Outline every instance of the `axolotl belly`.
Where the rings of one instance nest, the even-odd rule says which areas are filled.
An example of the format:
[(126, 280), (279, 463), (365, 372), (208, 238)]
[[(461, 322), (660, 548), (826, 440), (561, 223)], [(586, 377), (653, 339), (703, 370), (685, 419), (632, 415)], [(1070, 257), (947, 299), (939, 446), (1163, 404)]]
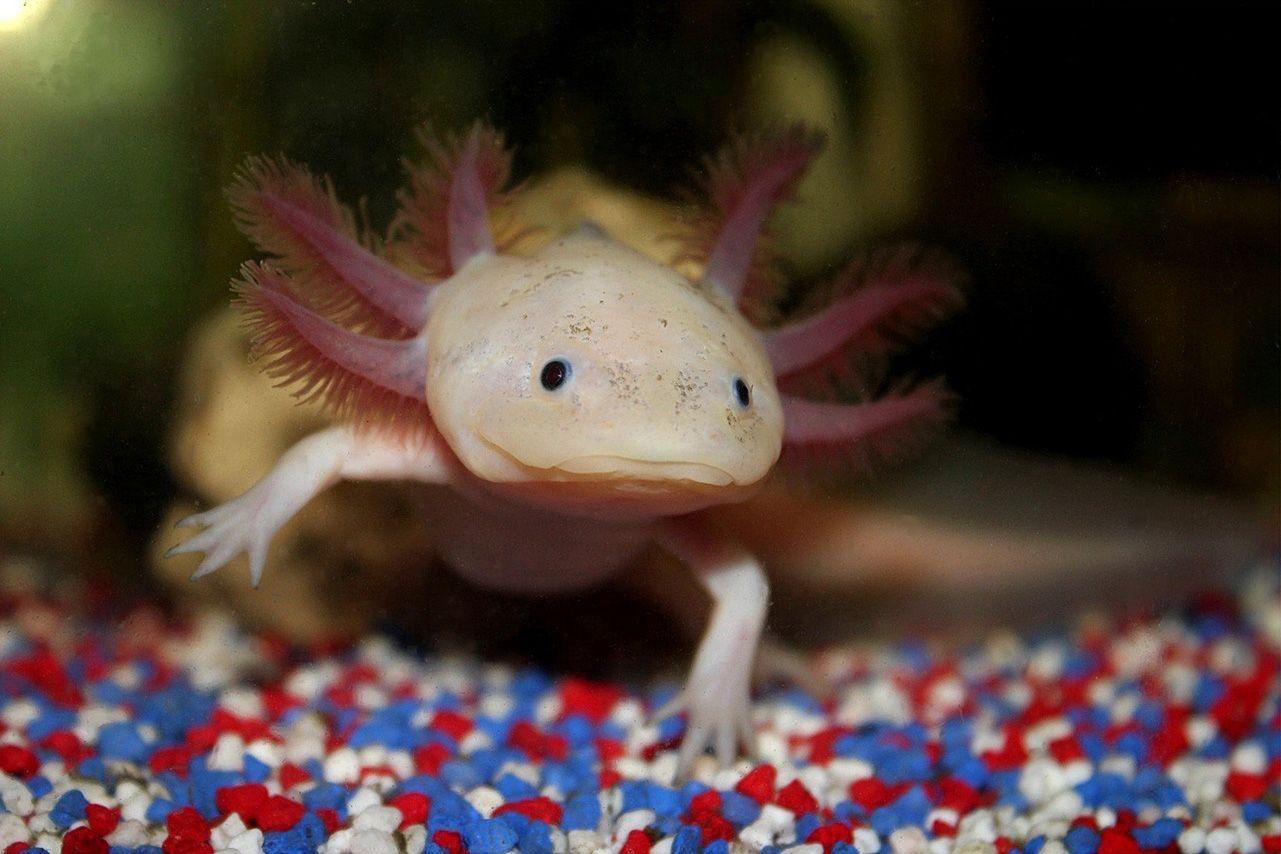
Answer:
[(905, 262), (853, 265), (838, 277), (827, 306), (794, 322), (760, 330), (741, 311), (758, 299), (766, 261), (759, 239), (771, 209), (788, 195), (817, 148), (815, 137), (800, 130), (738, 143), (708, 167), (711, 204), (684, 242), (705, 264), (697, 281), (642, 255), (589, 223), (525, 256), (510, 254), (492, 225), (504, 209), (509, 157), (496, 133), (479, 127), (451, 144), (429, 142), (433, 162), (414, 172), (387, 242), (364, 237), (326, 182), (285, 161), (251, 160), (230, 193), (238, 222), (270, 260), (246, 264), (235, 287), (254, 329), (256, 349), (268, 373), (331, 405), (341, 423), (299, 441), (247, 494), (179, 523), (205, 529), (170, 551), (206, 553), (194, 576), (214, 572), (245, 551), (256, 584), (274, 533), (309, 500), (338, 479), (410, 479), (448, 487), (450, 498), (423, 507), (423, 522), (437, 529), (440, 553), (460, 574), (489, 587), (533, 593), (572, 589), (604, 581), (655, 544), (686, 564), (710, 594), (714, 607), (684, 690), (657, 715), (688, 712), (681, 768), (711, 745), (721, 763), (732, 760), (740, 743), (751, 749), (750, 676), (767, 609), (769, 585), (757, 559), (708, 525), (701, 511), (751, 496), (780, 464), (815, 456), (827, 466), (883, 453), (940, 418), (941, 391), (933, 384), (854, 404), (818, 399), (832, 374), (871, 387), (888, 349), (956, 302), (951, 284), (928, 269)]

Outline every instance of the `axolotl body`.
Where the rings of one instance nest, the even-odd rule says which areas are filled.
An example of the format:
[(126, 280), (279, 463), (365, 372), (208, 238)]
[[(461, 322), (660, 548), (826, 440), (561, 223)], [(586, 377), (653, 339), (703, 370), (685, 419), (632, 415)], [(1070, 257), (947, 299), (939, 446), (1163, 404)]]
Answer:
[(713, 201), (689, 243), (706, 263), (697, 281), (639, 253), (589, 223), (524, 257), (505, 252), (492, 223), (504, 206), (509, 157), (496, 133), (479, 126), (451, 143), (429, 142), (434, 160), (416, 172), (387, 244), (361, 234), (326, 182), (285, 161), (251, 160), (230, 193), (240, 226), (273, 260), (246, 264), (237, 286), (268, 373), (331, 405), (340, 423), (299, 441), (248, 493), (179, 523), (204, 529), (169, 552), (205, 552), (195, 577), (214, 572), (245, 551), (255, 585), (262, 576), (272, 535), (309, 500), (339, 479), (412, 480), (450, 486), (455, 499), (430, 509), (442, 556), (462, 575), (488, 587), (534, 593), (577, 588), (605, 581), (655, 543), (687, 565), (710, 594), (714, 606), (684, 689), (656, 715), (688, 712), (681, 768), (711, 745), (722, 764), (754, 741), (749, 709), (752, 667), (767, 612), (768, 585), (760, 562), (738, 545), (718, 537), (699, 511), (750, 496), (791, 452), (826, 448), (855, 458), (888, 448), (940, 418), (942, 395), (934, 384), (860, 403), (825, 402), (784, 392), (817, 372), (875, 372), (867, 366), (895, 344), (894, 332), (917, 328), (956, 302), (950, 283), (901, 264), (892, 276), (885, 268), (851, 267), (827, 308), (792, 323), (758, 330), (740, 309), (761, 278), (763, 230), (772, 207), (788, 196), (817, 148), (814, 136), (799, 130), (739, 143), (710, 165), (707, 186)]

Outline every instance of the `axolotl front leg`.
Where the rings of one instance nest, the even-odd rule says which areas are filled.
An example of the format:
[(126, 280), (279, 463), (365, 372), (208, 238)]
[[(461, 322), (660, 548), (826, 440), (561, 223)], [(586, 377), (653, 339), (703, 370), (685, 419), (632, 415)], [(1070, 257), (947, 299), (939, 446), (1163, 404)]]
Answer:
[(202, 551), (206, 555), (191, 577), (200, 578), (221, 568), (243, 551), (248, 554), (253, 586), (261, 582), (269, 543), (279, 529), (314, 497), (339, 480), (413, 480), (440, 485), (449, 481), (448, 455), (437, 439), (411, 443), (394, 436), (363, 431), (348, 425), (333, 427), (304, 438), (287, 451), (271, 471), (241, 496), (207, 511), (182, 519), (178, 526), (206, 528), (202, 532), (171, 548), (165, 556)]
[(756, 745), (750, 714), (750, 692), (754, 663), (766, 617), (769, 593), (768, 581), (760, 562), (747, 551), (716, 536), (694, 517), (681, 517), (660, 524), (658, 543), (684, 563), (712, 597), (712, 610), (684, 688), (653, 715), (656, 720), (684, 710), (688, 714), (687, 729), (680, 750), (678, 772), (684, 774), (709, 745), (713, 746), (719, 763), (726, 766), (733, 762), (740, 742), (754, 754)]

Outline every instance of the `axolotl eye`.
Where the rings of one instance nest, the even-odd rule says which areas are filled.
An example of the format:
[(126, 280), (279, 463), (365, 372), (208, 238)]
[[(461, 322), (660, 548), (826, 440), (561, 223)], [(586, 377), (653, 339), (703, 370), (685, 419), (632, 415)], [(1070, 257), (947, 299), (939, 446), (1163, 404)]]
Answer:
[(740, 408), (745, 409), (751, 404), (751, 394), (750, 389), (746, 382), (740, 377), (735, 376), (733, 380), (732, 387), (734, 397)]
[(555, 391), (563, 386), (568, 380), (572, 373), (572, 368), (569, 362), (564, 359), (558, 358), (548, 361), (542, 368), (540, 374), (540, 382), (543, 388), (549, 391)]

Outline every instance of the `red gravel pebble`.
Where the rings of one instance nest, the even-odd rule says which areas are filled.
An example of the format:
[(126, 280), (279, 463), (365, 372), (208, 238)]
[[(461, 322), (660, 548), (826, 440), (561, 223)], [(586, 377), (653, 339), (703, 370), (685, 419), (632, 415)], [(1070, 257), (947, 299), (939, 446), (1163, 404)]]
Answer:
[(336, 810), (332, 808), (320, 808), (315, 811), (316, 816), (319, 818), (326, 829), (327, 834), (331, 835), (339, 829), (342, 825), (341, 820)]
[(1225, 785), (1226, 791), (1238, 802), (1244, 802), (1262, 799), (1269, 785), (1263, 775), (1245, 773), (1232, 770), (1228, 775)]
[(289, 830), (301, 819), (305, 812), (304, 805), (281, 795), (274, 795), (266, 799), (258, 810), (257, 819), (258, 827), (266, 832)]
[(168, 836), (162, 845), (162, 850), (167, 854), (211, 854), (213, 849), (209, 843), (210, 829), (203, 818), (194, 808), (186, 807), (171, 812), (166, 821)]
[(835, 844), (839, 842), (851, 843), (853, 838), (852, 829), (848, 826), (839, 822), (833, 822), (814, 829), (805, 840), (806, 843), (814, 843), (821, 844), (825, 852), (830, 852)]
[(390, 801), (389, 805), (399, 810), (403, 817), (400, 827), (401, 831), (410, 826), (425, 824), (430, 808), (430, 800), (426, 795), (416, 792), (407, 792), (397, 796)]
[(720, 794), (715, 788), (700, 793), (691, 799), (688, 809), (688, 814), (694, 818), (705, 814), (719, 814), (722, 807), (722, 799)]
[(778, 792), (777, 801), (778, 805), (790, 810), (798, 816), (817, 811), (818, 803), (814, 797), (799, 780), (794, 780)]
[(82, 826), (68, 831), (62, 839), (62, 853), (67, 854), (109, 854), (109, 845), (101, 836), (89, 827)]
[(901, 793), (896, 788), (888, 786), (879, 779), (873, 777), (855, 781), (849, 785), (849, 798), (864, 808), (868, 813), (891, 802)]
[(279, 775), (282, 788), (288, 789), (311, 780), (311, 775), (303, 768), (293, 763), (287, 762), (281, 766)]
[(437, 742), (421, 746), (414, 751), (413, 756), (416, 772), (437, 776), (440, 766), (451, 757), (449, 750), (443, 745)]
[(218, 811), (224, 815), (236, 813), (248, 824), (253, 824), (260, 809), (268, 798), (268, 791), (265, 785), (257, 782), (219, 788), (215, 795), (215, 801)]
[(442, 830), (438, 830), (432, 836), (432, 841), (452, 854), (466, 854), (461, 835), (454, 831)]
[(58, 753), (65, 763), (73, 767), (78, 765), (80, 761), (95, 754), (93, 749), (88, 747), (70, 730), (58, 730), (51, 733), (43, 740), (41, 745)]
[(542, 821), (553, 826), (559, 825), (562, 819), (563, 813), (562, 806), (549, 798), (540, 796), (506, 803), (494, 810), (494, 817), (507, 813), (517, 813), (534, 820)]
[(775, 768), (770, 765), (760, 765), (749, 772), (736, 784), (735, 790), (761, 804), (769, 802), (774, 796), (775, 782), (777, 774)]
[(563, 709), (562, 715), (581, 714), (597, 725), (607, 717), (624, 694), (623, 690), (615, 685), (570, 678), (561, 683), (560, 693)]
[(649, 854), (652, 847), (651, 841), (648, 835), (642, 829), (631, 830), (620, 849), (619, 854)]
[(184, 779), (187, 777), (192, 752), (185, 746), (160, 747), (151, 755), (148, 764), (153, 773), (172, 772)]
[(208, 841), (211, 834), (210, 829), (202, 816), (193, 807), (183, 807), (170, 813), (166, 820), (166, 825), (170, 838), (176, 838), (185, 840)]
[(701, 832), (701, 844), (705, 846), (718, 839), (730, 841), (736, 837), (736, 832), (732, 824), (717, 812), (704, 812), (691, 816), (691, 823), (699, 827)]
[(119, 824), (122, 811), (118, 808), (110, 808), (97, 804), (87, 804), (86, 809), (86, 819), (90, 828), (99, 835), (105, 837), (115, 830)]
[(5, 744), (0, 746), (0, 769), (9, 775), (21, 778), (26, 778), (36, 774), (40, 766), (38, 758), (31, 750), (17, 745)]
[(512, 728), (508, 738), (508, 743), (525, 752), (530, 759), (538, 760), (550, 757), (557, 761), (563, 761), (568, 755), (568, 743), (563, 737), (553, 734), (546, 734), (527, 721), (519, 721)]
[(428, 727), (444, 733), (457, 741), (461, 740), (472, 728), (472, 722), (465, 716), (449, 710), (441, 710), (434, 713)]
[(1139, 854), (1140, 850), (1139, 846), (1128, 833), (1115, 827), (1103, 829), (1097, 854)]

